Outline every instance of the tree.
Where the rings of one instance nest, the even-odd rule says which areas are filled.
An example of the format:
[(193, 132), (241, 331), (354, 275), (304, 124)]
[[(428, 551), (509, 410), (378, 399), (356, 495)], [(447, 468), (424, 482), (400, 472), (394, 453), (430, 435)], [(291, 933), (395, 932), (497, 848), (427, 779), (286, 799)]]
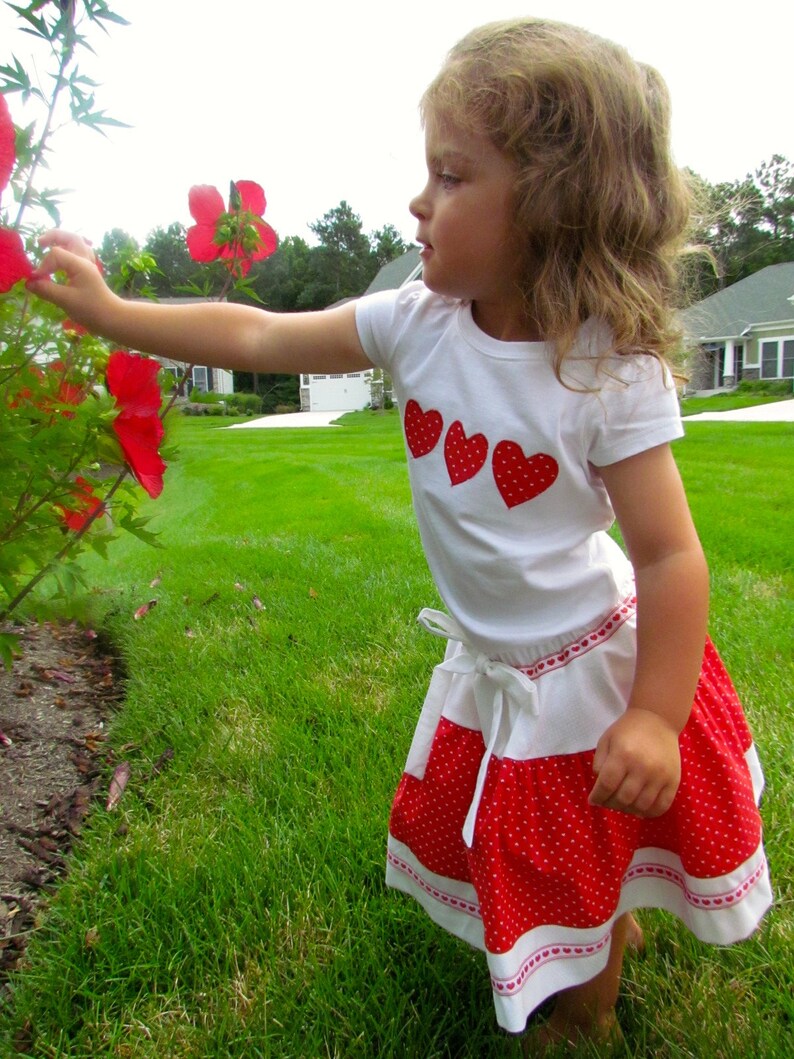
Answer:
[(377, 263), (378, 269), (403, 254), (409, 249), (409, 245), (405, 243), (396, 228), (391, 224), (387, 224), (371, 234), (370, 239)]
[[(323, 309), (340, 300), (362, 294), (382, 266), (404, 253), (408, 247), (393, 224), (386, 224), (368, 235), (363, 232), (361, 219), (343, 199), (339, 205), (309, 226), (319, 239), (319, 245), (311, 247), (299, 236), (285, 236), (272, 256), (260, 262), (254, 262), (244, 288), (235, 291), (230, 300), (255, 302), (274, 311), (291, 311)], [(185, 226), (176, 221), (166, 228), (156, 228), (149, 235), (142, 250), (133, 238), (121, 229), (114, 229), (104, 236), (100, 255), (106, 266), (110, 282), (118, 290), (128, 293), (151, 293), (160, 298), (189, 294), (211, 298), (223, 287), (227, 274), (221, 262), (198, 269), (187, 251)]]
[(794, 165), (783, 156), (776, 154), (769, 161), (762, 164), (755, 174), (755, 183), (760, 199), (760, 223), (776, 242), (783, 242), (794, 238)]
[(312, 277), (298, 302), (298, 308), (323, 308), (337, 301), (363, 293), (377, 270), (377, 262), (368, 238), (363, 232), (361, 219), (343, 199), (338, 206), (330, 210), (320, 219), (309, 225), (311, 231), (318, 237), (320, 244), (311, 254)]
[(149, 235), (143, 249), (153, 256), (157, 263), (158, 272), (152, 277), (152, 288), (158, 297), (176, 296), (180, 293), (179, 288), (189, 284), (196, 277), (197, 267), (191, 258), (186, 246), (186, 230), (184, 225), (176, 221), (165, 228), (157, 227)]
[(129, 296), (138, 296), (153, 297), (155, 292), (151, 282), (158, 272), (155, 258), (145, 248), (141, 249), (136, 240), (121, 229), (113, 229), (110, 233), (106, 233), (100, 251), (100, 259), (103, 263), (108, 283), (116, 292)]
[(249, 372), (234, 372), (235, 392), (257, 393), (262, 399), (262, 412), (266, 414), (275, 412), (277, 408), (288, 408), (295, 411), (300, 410), (299, 379), (297, 375), (269, 373), (254, 374)]
[(298, 307), (304, 288), (311, 280), (311, 249), (303, 238), (288, 235), (281, 242), (274, 254), (258, 266), (253, 273), (252, 286), (255, 293), (266, 307), (274, 311), (295, 311)]
[(703, 244), (710, 250), (715, 262), (715, 269), (699, 268), (695, 282), (696, 296), (704, 297), (722, 287), (730, 285), (771, 264), (794, 260), (794, 166), (780, 155), (775, 155), (744, 179), (712, 185), (695, 173), (688, 173), (698, 206), (698, 218), (693, 241)]
[(120, 276), (122, 262), (128, 259), (130, 255), (137, 253), (140, 249), (138, 242), (129, 233), (119, 228), (114, 228), (104, 235), (99, 251), (99, 256), (108, 277)]

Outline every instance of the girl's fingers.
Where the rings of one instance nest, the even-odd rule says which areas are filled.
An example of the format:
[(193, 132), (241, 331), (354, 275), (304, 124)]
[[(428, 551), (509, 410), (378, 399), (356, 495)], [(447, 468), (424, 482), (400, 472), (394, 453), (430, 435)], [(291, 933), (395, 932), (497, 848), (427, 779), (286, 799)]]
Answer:
[(644, 818), (653, 818), (661, 815), (670, 808), (676, 791), (676, 785), (648, 781), (644, 782), (637, 778), (627, 774), (618, 785), (608, 789), (605, 783), (600, 790), (600, 780), (596, 783), (589, 798), (590, 804), (605, 808), (621, 811)]
[(77, 255), (68, 249), (55, 245), (46, 254), (36, 269), (33, 276), (34, 281), (51, 275), (56, 272), (64, 272), (69, 280), (79, 276), (87, 276), (97, 272), (96, 271), (91, 260), (82, 255)]
[(601, 771), (595, 784), (591, 791), (589, 798), (590, 804), (604, 806), (614, 797), (622, 781), (622, 776), (615, 776), (614, 778), (604, 771)]
[[(43, 298), (55, 304), (77, 319), (81, 312), (98, 299), (103, 282), (92, 262), (82, 256), (78, 256), (58, 246), (53, 246), (45, 256), (27, 284), (27, 288), (35, 295)], [(57, 282), (52, 278), (55, 273), (65, 274), (66, 282)]]
[(52, 229), (41, 236), (38, 241), (40, 246), (45, 249), (54, 248), (62, 248), (77, 256), (83, 257), (90, 261), (96, 261), (96, 256), (90, 244), (79, 235), (58, 229)]

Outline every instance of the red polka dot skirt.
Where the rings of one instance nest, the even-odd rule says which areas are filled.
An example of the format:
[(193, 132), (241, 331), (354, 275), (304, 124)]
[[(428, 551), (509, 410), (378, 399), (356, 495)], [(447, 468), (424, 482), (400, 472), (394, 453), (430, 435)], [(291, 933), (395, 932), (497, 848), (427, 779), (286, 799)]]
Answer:
[(511, 686), (509, 667), (472, 655), (461, 643), (450, 643), (446, 662), (435, 670), (390, 817), (387, 883), (414, 896), (437, 923), (486, 952), (499, 1025), (515, 1033), (523, 1030), (530, 1013), (550, 995), (589, 980), (606, 965), (613, 920), (631, 909), (656, 906), (677, 914), (701, 940), (725, 945), (750, 935), (772, 901), (757, 806), (762, 785), (761, 773), (738, 698), (713, 645), (707, 644), (691, 717), (680, 737), (682, 780), (671, 810), (652, 821), (589, 805), (594, 748), (601, 733), (623, 711), (631, 685), (635, 645), (633, 600), (626, 600), (603, 635), (584, 634), (518, 670), (526, 677), (524, 690)]

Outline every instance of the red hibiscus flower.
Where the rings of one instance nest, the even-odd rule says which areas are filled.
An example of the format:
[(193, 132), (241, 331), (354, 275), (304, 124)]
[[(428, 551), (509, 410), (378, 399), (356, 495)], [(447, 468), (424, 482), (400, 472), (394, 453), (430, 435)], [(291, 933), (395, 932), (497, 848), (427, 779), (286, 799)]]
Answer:
[(187, 246), (192, 259), (202, 263), (214, 261), (220, 257), (232, 274), (238, 277), (247, 275), (253, 261), (264, 259), (274, 252), (277, 246), (277, 236), (271, 226), (261, 218), (267, 204), (262, 186), (252, 181), (238, 181), (231, 184), (229, 206), (225, 210), (223, 200), (218, 190), (208, 184), (191, 187), (189, 194), (189, 207), (191, 215), (197, 223), (187, 230)]
[(159, 416), (161, 395), (157, 380), (159, 365), (157, 361), (121, 351), (114, 351), (109, 358), (107, 377), (108, 388), (120, 410), (112, 425), (123, 450), (126, 461), (136, 479), (152, 498), (159, 496), (163, 487), (163, 476), (166, 466), (158, 450), (165, 432)]
[(56, 506), (62, 511), (63, 519), (68, 528), (76, 532), (82, 530), (94, 513), (100, 509), (96, 517), (100, 518), (104, 516), (104, 510), (102, 502), (93, 492), (93, 487), (83, 478), (79, 476), (75, 480), (73, 493), (75, 508), (68, 508), (60, 504)]
[[(51, 362), (48, 366), (49, 370), (59, 375), (60, 379), (55, 397), (56, 403), (76, 406), (85, 399), (86, 391), (84, 386), (78, 385), (67, 378), (68, 367), (58, 360)], [(74, 418), (74, 413), (65, 408), (60, 414), (66, 418)], [(46, 402), (42, 407), (49, 407), (50, 402)]]
[[(33, 267), (26, 255), (22, 241), (18, 233), (12, 229), (0, 228), (0, 293), (7, 293), (20, 279), (29, 279), (33, 273)], [(0, 193), (4, 190), (8, 183), (16, 160), (15, 149), (15, 131), (13, 122), (4, 96), (0, 95)]]
[(20, 235), (14, 230), (0, 227), (0, 293), (7, 293), (19, 280), (32, 278), (33, 273), (33, 266), (27, 257)]
[(77, 339), (89, 333), (88, 329), (82, 325), (70, 319), (64, 319), (61, 324), (62, 328), (70, 338)]
[(15, 129), (5, 97), (0, 94), (0, 191), (4, 190), (8, 183), (16, 160), (15, 149)]

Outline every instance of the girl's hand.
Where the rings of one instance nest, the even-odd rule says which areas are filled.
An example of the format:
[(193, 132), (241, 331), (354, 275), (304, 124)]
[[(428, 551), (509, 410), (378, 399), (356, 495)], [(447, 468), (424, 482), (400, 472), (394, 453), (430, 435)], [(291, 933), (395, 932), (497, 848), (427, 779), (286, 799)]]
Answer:
[[(95, 333), (102, 333), (102, 323), (105, 311), (116, 299), (103, 280), (97, 266), (96, 256), (90, 245), (79, 236), (56, 229), (44, 234), (39, 241), (40, 245), (48, 251), (27, 286), (31, 292), (59, 306), (73, 319)], [(56, 273), (64, 274), (65, 282), (57, 282), (51, 278)]]
[(643, 818), (659, 816), (668, 810), (675, 796), (680, 780), (681, 770), (678, 731), (656, 712), (638, 708), (629, 708), (602, 736), (597, 745), (593, 765), (597, 779), (589, 798), (590, 804), (623, 811)]

